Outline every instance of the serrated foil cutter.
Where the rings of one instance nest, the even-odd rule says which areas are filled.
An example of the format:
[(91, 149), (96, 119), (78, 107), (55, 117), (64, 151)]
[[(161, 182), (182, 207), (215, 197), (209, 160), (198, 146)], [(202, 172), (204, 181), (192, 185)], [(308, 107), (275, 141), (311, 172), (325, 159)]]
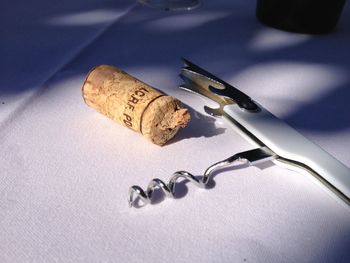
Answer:
[(213, 116), (222, 117), (234, 125), (240, 133), (258, 148), (236, 154), (207, 168), (202, 177), (199, 178), (185, 171), (178, 171), (173, 174), (168, 184), (157, 178), (152, 180), (145, 191), (140, 187), (135, 185), (130, 187), (128, 201), (130, 206), (135, 206), (136, 199), (140, 199), (146, 204), (151, 202), (153, 191), (159, 188), (169, 197), (174, 197), (176, 182), (179, 178), (184, 178), (204, 189), (214, 172), (227, 166), (244, 163), (251, 165), (265, 161), (271, 160), (278, 165), (298, 171), (304, 171), (312, 175), (338, 197), (350, 207), (350, 169), (317, 145), (312, 142), (264, 108), (257, 102), (241, 91), (191, 62), (183, 58), (185, 64), (180, 75), (184, 82), (180, 88), (206, 97), (216, 102), (220, 106), (216, 108), (204, 107), (205, 112)]

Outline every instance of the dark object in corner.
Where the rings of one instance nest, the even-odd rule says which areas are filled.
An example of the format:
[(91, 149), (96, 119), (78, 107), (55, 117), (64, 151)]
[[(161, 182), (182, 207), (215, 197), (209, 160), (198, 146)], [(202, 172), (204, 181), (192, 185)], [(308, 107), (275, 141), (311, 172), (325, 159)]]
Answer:
[(269, 26), (284, 30), (301, 33), (322, 34), (331, 32), (335, 28), (346, 0), (257, 0), (257, 5), (256, 14), (258, 19), (263, 23)]

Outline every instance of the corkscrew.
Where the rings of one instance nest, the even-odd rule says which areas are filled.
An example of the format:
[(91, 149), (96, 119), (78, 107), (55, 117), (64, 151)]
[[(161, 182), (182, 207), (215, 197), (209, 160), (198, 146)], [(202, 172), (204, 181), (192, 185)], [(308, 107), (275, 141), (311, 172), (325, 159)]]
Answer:
[(239, 153), (216, 163), (207, 168), (202, 176), (198, 178), (186, 171), (175, 172), (167, 184), (157, 178), (152, 180), (145, 191), (140, 187), (135, 185), (129, 188), (129, 205), (133, 206), (137, 197), (146, 204), (151, 202), (154, 190), (158, 188), (162, 190), (167, 197), (174, 197), (176, 182), (180, 177), (194, 183), (197, 187), (205, 188), (213, 174), (219, 170), (229, 166), (244, 163), (250, 166), (262, 161), (271, 160), (278, 165), (298, 171), (303, 170), (317, 179), (328, 189), (347, 204), (350, 205), (350, 169), (321, 148), (309, 140), (265, 109), (246, 94), (198, 66), (183, 58), (185, 64), (180, 75), (184, 82), (180, 88), (206, 97), (218, 103), (219, 108), (204, 107), (205, 112), (216, 117), (222, 117), (234, 125), (244, 138), (248, 139), (252, 144), (258, 148)]
[(135, 185), (129, 188), (129, 206), (131, 207), (135, 199), (139, 197), (143, 203), (147, 204), (151, 202), (153, 191), (158, 188), (162, 190), (165, 195), (170, 198), (174, 197), (176, 182), (181, 178), (185, 179), (189, 181), (197, 186), (201, 188), (205, 188), (214, 172), (232, 165), (243, 164), (250, 165), (254, 165), (261, 161), (270, 160), (274, 158), (274, 154), (266, 147), (262, 147), (260, 148), (238, 153), (224, 160), (215, 163), (206, 169), (202, 177), (198, 179), (193, 175), (186, 171), (178, 171), (174, 173), (170, 179), (168, 184), (157, 178), (153, 179), (149, 184), (145, 192), (141, 187)]

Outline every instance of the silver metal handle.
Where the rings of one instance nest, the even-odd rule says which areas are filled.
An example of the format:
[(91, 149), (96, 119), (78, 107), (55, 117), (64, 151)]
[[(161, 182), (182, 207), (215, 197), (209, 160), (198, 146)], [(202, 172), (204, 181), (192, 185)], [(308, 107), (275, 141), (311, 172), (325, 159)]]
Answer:
[(316, 174), (319, 179), (349, 203), (350, 203), (350, 169), (336, 159), (317, 145), (306, 138), (298, 132), (259, 105), (261, 111), (257, 112), (251, 112), (243, 110), (235, 104), (224, 106), (223, 110), (228, 116), (232, 118), (250, 132), (265, 145), (275, 153), (283, 158), (299, 164), (301, 166), (307, 166), (307, 168)]

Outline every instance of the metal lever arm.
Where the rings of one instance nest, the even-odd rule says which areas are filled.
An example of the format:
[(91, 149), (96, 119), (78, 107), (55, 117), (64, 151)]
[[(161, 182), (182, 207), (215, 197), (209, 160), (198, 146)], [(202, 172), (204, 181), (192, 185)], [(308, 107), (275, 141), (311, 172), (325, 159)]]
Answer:
[[(203, 69), (191, 62), (183, 58), (186, 65), (182, 71), (181, 76), (186, 82), (186, 78), (190, 79), (193, 74), (197, 76), (197, 81), (200, 76), (204, 77), (208, 80), (213, 81), (211, 82), (220, 84), (221, 88), (217, 88), (213, 86), (208, 87), (211, 92), (215, 93), (220, 96), (226, 97), (231, 99), (238, 104), (240, 108), (250, 111), (257, 111), (258, 109), (257, 105), (252, 101), (250, 97), (241, 91), (207, 71)], [(209, 95), (208, 98), (213, 97)], [(209, 94), (206, 92), (207, 96)]]

